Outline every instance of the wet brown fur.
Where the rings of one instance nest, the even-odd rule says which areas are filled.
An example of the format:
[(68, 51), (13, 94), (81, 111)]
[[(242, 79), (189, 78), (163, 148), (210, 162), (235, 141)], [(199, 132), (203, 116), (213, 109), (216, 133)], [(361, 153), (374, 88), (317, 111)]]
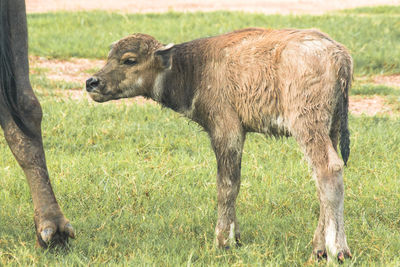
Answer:
[[(351, 85), (352, 71), (352, 60), (346, 48), (318, 30), (271, 30), (259, 28), (249, 28), (218, 36), (200, 39), (168, 47), (164, 46), (149, 35), (137, 34), (126, 37), (114, 45), (110, 52), (106, 66), (87, 82), (87, 89), (93, 99), (100, 102), (123, 97), (146, 96), (185, 115), (200, 124), (208, 133), (216, 156), (218, 168), (217, 182), (218, 190), (218, 220), (216, 228), (216, 241), (218, 246), (226, 246), (237, 241), (240, 234), (235, 212), (235, 203), (240, 185), (241, 156), (246, 132), (258, 132), (274, 136), (292, 136), (297, 140), (312, 168), (317, 185), (321, 206), (319, 223), (314, 236), (314, 254), (322, 250), (332, 257), (339, 254), (350, 255), (344, 232), (343, 219), (343, 162), (336, 153), (339, 135), (343, 159), (347, 161), (349, 149), (349, 138), (347, 126), (348, 91)], [(127, 53), (135, 54), (136, 64), (130, 65), (120, 58)]]

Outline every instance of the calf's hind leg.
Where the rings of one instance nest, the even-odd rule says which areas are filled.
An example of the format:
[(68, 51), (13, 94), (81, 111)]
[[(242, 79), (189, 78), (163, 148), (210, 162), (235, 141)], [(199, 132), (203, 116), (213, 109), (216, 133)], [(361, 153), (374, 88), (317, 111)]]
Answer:
[(343, 162), (339, 157), (328, 134), (321, 133), (317, 131), (321, 127), (310, 127), (310, 130), (301, 134), (296, 134), (295, 137), (302, 147), (312, 167), (313, 174), (316, 182), (320, 204), (320, 215), (318, 225), (315, 232), (313, 240), (313, 254), (319, 257), (327, 256), (329, 261), (336, 257), (339, 261), (343, 261), (345, 257), (352, 257), (347, 244), (344, 228), (344, 214), (343, 216), (344, 202), (343, 166)]
[(214, 116), (213, 124), (209, 132), (213, 149), (215, 153), (217, 162), (217, 179), (218, 201), (218, 218), (215, 230), (216, 236), (216, 246), (222, 248), (228, 248), (234, 245), (238, 245), (240, 241), (240, 236), (239, 225), (236, 217), (235, 204), (237, 196), (239, 192), (240, 184), (241, 160), (245, 134), (235, 113), (227, 111), (222, 115)]

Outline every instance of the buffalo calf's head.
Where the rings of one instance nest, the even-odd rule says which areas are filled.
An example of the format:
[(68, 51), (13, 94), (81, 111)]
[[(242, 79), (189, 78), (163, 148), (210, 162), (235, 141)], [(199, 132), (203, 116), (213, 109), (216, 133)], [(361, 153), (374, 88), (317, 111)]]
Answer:
[(150, 97), (155, 86), (156, 77), (161, 73), (167, 71), (171, 68), (171, 52), (173, 49), (173, 45), (165, 46), (149, 35), (141, 34), (135, 34), (124, 38), (113, 44), (109, 53), (106, 65), (98, 72), (86, 81), (86, 89), (92, 99), (98, 102), (104, 102), (109, 100), (132, 97), (140, 95)]

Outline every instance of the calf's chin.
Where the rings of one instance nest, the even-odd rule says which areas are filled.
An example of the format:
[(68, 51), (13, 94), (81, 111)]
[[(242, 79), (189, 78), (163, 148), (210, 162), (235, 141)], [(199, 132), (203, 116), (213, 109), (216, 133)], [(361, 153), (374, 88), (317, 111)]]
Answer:
[(89, 93), (89, 96), (95, 101), (100, 103), (108, 101), (110, 99), (105, 98), (103, 95), (96, 93)]

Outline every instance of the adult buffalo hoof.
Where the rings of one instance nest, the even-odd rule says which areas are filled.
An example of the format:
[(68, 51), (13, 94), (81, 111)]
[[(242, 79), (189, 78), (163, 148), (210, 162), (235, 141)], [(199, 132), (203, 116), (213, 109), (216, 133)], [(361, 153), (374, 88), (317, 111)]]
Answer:
[(45, 249), (48, 248), (52, 248), (58, 246), (64, 247), (68, 242), (69, 238), (75, 238), (75, 232), (72, 226), (68, 220), (62, 215), (58, 216), (50, 219), (49, 218), (45, 219), (38, 223), (36, 218), (35, 221), (37, 240), (37, 245)]

